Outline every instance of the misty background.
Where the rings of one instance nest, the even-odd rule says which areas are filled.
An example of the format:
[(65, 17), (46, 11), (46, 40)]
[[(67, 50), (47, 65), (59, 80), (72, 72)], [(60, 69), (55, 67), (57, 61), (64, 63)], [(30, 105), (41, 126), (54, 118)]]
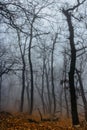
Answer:
[[(41, 112), (45, 114), (53, 112), (55, 105), (55, 112), (58, 116), (62, 115), (65, 116), (69, 116), (71, 108), (70, 105), (69, 82), (68, 74), (70, 67), (70, 54), (71, 56), (69, 41), (69, 33), (66, 18), (62, 11), (63, 7), (65, 9), (71, 8), (77, 4), (78, 0), (58, 0), (60, 1), (54, 0), (18, 0), (20, 1), (14, 0), (0, 0), (0, 111), (4, 110), (8, 111), (17, 112), (21, 111), (28, 112), (37, 112), (39, 107)], [(79, 70), (84, 89), (85, 95), (87, 98), (87, 86), (86, 88), (87, 82), (87, 23), (87, 1), (86, 1), (78, 7), (73, 11), (71, 11), (72, 17), (72, 22), (74, 29), (74, 41), (77, 52), (76, 64), (76, 68)], [(82, 99), (82, 95), (79, 81), (77, 73), (75, 73), (75, 85), (77, 100), (78, 108), (78, 112), (83, 118), (84, 114), (84, 107)], [(82, 2), (82, 0), (79, 0), (79, 2)]]

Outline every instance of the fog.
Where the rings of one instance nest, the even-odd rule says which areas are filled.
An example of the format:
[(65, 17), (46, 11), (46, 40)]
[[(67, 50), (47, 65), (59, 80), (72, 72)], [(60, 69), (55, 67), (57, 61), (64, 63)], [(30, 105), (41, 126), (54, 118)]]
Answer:
[[(42, 113), (50, 113), (54, 111), (59, 116), (63, 115), (68, 116), (67, 114), (71, 115), (70, 89), (69, 86), (69, 77), (71, 56), (72, 52), (70, 46), (70, 33), (69, 27), (67, 23), (67, 19), (63, 12), (63, 8), (66, 12), (70, 8), (69, 14), (71, 18), (74, 35), (73, 35), (75, 50), (76, 48), (76, 64), (75, 68), (79, 71), (80, 76), (80, 80), (78, 75), (75, 69), (74, 77), (74, 82), (76, 94), (76, 99), (77, 103), (78, 113), (84, 113), (84, 103), (82, 99), (82, 94), (80, 81), (82, 82), (83, 87), (86, 98), (87, 90), (86, 83), (87, 73), (87, 40), (87, 8), (86, 10), (87, 4), (86, 0), (83, 2), (79, 0), (62, 0), (56, 1), (44, 0), (46, 1), (40, 0), (27, 0), (26, 2), (23, 0), (16, 1), (12, 0), (3, 0), (5, 1), (0, 0), (0, 111), (24, 112), (28, 112), (29, 113), (38, 111), (38, 107)], [(67, 113), (67, 108), (68, 110), (69, 113)]]

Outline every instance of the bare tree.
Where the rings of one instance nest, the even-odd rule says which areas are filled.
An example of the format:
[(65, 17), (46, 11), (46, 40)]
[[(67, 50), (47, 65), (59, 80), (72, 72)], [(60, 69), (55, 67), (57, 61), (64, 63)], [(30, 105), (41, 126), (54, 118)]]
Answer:
[(65, 96), (66, 110), (66, 114), (69, 119), (69, 107), (68, 96), (67, 91), (69, 91), (69, 82), (67, 74), (68, 69), (67, 71), (68, 66), (67, 68), (69, 61), (67, 59), (66, 52), (67, 50), (65, 48), (64, 59), (64, 68), (63, 72), (64, 70), (63, 74), (64, 80), (63, 78), (64, 91)]
[(25, 73), (26, 69), (25, 56), (26, 45), (27, 41), (27, 37), (25, 38), (25, 42), (23, 46), (23, 50), (22, 47), (21, 41), (20, 37), (21, 39), (20, 34), (21, 34), (17, 29), (18, 42), (18, 44), (20, 51), (22, 62), (22, 86), (21, 99), (20, 111), (23, 112), (24, 96), (25, 86)]
[(67, 10), (63, 9), (62, 11), (66, 18), (69, 29), (69, 34), (70, 34), (69, 38), (70, 42), (69, 40), (70, 44), (71, 50), (71, 61), (70, 65), (69, 80), (70, 93), (71, 99), (71, 109), (72, 119), (73, 125), (78, 125), (79, 123), (78, 115), (77, 108), (76, 93), (75, 93), (74, 78), (75, 71), (76, 61), (76, 51), (74, 41), (74, 29), (72, 24), (71, 13), (70, 14), (69, 10)]
[(85, 2), (85, 0), (83, 0), (81, 3), (79, 2), (74, 6), (68, 9), (62, 9), (62, 13), (65, 15), (69, 30), (69, 36), (70, 34), (69, 39), (69, 40), (71, 51), (71, 61), (70, 65), (69, 78), (70, 93), (71, 99), (71, 109), (72, 119), (73, 125), (78, 125), (79, 124), (79, 120), (78, 116), (77, 107), (76, 95), (74, 81), (74, 77), (76, 65), (76, 50), (74, 40), (74, 28), (72, 22), (72, 11), (79, 7), (79, 6)]
[(53, 42), (52, 48), (51, 61), (51, 79), (52, 85), (52, 89), (53, 103), (53, 113), (57, 112), (56, 111), (56, 102), (55, 91), (54, 78), (54, 71), (53, 67), (54, 59), (54, 55), (55, 45), (57, 41), (58, 33), (55, 33), (55, 35), (53, 39), (52, 38)]

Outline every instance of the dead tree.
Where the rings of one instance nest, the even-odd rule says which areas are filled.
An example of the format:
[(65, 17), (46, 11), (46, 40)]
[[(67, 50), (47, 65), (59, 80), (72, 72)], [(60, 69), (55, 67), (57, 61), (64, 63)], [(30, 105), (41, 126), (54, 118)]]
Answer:
[(77, 109), (77, 104), (76, 95), (74, 83), (74, 76), (75, 72), (76, 60), (76, 51), (74, 41), (74, 29), (72, 24), (71, 13), (70, 14), (69, 10), (67, 10), (63, 9), (62, 11), (66, 18), (69, 30), (69, 36), (70, 34), (69, 39), (69, 41), (71, 49), (71, 60), (70, 64), (69, 79), (69, 85), (70, 89), (71, 103), (71, 107), (72, 121), (73, 125), (78, 125), (79, 123), (79, 121)]
[(23, 112), (24, 96), (25, 88), (25, 73), (26, 69), (25, 56), (25, 52), (26, 46), (27, 38), (26, 36), (24, 46), (22, 51), (21, 42), (20, 32), (17, 30), (18, 42), (18, 44), (21, 56), (22, 62), (22, 87), (21, 98), (20, 111)]
[(56, 33), (53, 40), (52, 50), (51, 59), (51, 78), (52, 90), (53, 104), (53, 113), (57, 112), (56, 111), (56, 102), (55, 91), (54, 78), (54, 70), (53, 66), (54, 60), (54, 53), (56, 41), (57, 41), (58, 33)]
[(78, 2), (77, 0), (77, 4), (70, 8), (66, 9), (63, 8), (62, 11), (63, 14), (65, 15), (68, 26), (69, 32), (69, 41), (71, 52), (71, 60), (70, 64), (69, 79), (69, 85), (70, 89), (71, 103), (71, 107), (72, 121), (73, 125), (78, 125), (79, 123), (78, 113), (77, 109), (77, 105), (76, 94), (74, 82), (74, 78), (76, 63), (76, 50), (74, 40), (74, 29), (72, 21), (72, 11), (74, 11), (76, 9), (86, 1), (86, 0), (81, 1), (83, 2)]

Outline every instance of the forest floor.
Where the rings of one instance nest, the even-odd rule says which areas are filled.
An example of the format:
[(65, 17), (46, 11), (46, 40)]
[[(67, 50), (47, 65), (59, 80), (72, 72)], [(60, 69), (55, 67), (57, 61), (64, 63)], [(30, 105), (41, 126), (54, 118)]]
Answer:
[(53, 121), (40, 121), (40, 119), (36, 116), (30, 116), (26, 113), (16, 113), (12, 114), (7, 112), (0, 112), (0, 130), (87, 130), (87, 124), (82, 122), (81, 125), (80, 125), (77, 127), (73, 127), (70, 119), (61, 119)]

